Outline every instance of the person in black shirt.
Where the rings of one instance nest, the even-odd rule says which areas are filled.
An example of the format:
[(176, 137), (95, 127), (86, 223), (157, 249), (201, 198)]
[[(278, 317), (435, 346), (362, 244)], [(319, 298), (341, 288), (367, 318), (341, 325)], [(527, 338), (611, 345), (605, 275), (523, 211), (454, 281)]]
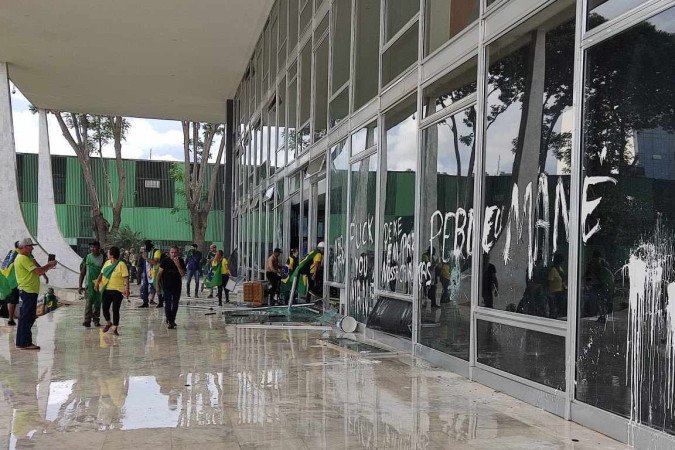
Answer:
[(164, 295), (165, 314), (169, 329), (174, 329), (176, 326), (175, 320), (182, 289), (182, 279), (185, 273), (186, 268), (184, 260), (179, 255), (179, 250), (177, 246), (172, 246), (169, 253), (169, 256), (163, 255), (160, 261), (160, 270), (158, 276), (159, 283), (161, 284)]

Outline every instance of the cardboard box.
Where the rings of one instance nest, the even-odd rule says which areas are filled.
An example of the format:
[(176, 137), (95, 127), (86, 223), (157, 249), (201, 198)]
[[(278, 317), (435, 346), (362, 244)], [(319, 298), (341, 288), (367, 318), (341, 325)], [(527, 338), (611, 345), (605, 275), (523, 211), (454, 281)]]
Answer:
[(262, 304), (264, 299), (264, 283), (260, 281), (252, 281), (248, 282), (245, 282), (243, 286), (243, 298), (244, 302), (258, 304)]

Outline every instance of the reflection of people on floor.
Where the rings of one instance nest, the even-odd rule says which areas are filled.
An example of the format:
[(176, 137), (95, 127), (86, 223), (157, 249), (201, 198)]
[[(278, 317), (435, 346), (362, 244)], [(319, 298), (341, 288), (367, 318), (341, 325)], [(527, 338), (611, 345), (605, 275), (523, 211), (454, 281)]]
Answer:
[(586, 317), (598, 315), (598, 323), (605, 323), (607, 314), (611, 313), (613, 309), (612, 297), (614, 292), (614, 278), (607, 261), (601, 255), (600, 251), (595, 250), (588, 264), (584, 277), (585, 283), (585, 295), (583, 308), (581, 312), (582, 317)]
[[(16, 448), (30, 447), (34, 445), (31, 441), (34, 435), (39, 435), (46, 425), (41, 416), (38, 404), (38, 398), (36, 394), (36, 386), (38, 382), (38, 354), (33, 352), (25, 352), (18, 349), (17, 350), (11, 341), (8, 346), (9, 350), (10, 361), (2, 361), (0, 372), (5, 400), (10, 404), (14, 411), (11, 421), (11, 432), (16, 440)], [(8, 333), (10, 340), (12, 335)]]
[(557, 252), (554, 256), (552, 265), (548, 272), (547, 278), (549, 301), (549, 310), (551, 318), (565, 317), (567, 314), (567, 278), (564, 267), (564, 256)]
[(483, 299), (484, 306), (488, 308), (493, 308), (494, 301), (498, 295), (499, 288), (496, 268), (493, 264), (489, 262), (489, 256), (486, 254), (483, 266), (484, 268), (482, 278), (481, 295)]
[(111, 346), (107, 367), (104, 365), (98, 373), (98, 383), (100, 395), (100, 402), (98, 418), (99, 422), (106, 425), (108, 429), (115, 428), (120, 428), (122, 420), (122, 411), (128, 392), (128, 380), (123, 370), (120, 366), (120, 354), (118, 346)]

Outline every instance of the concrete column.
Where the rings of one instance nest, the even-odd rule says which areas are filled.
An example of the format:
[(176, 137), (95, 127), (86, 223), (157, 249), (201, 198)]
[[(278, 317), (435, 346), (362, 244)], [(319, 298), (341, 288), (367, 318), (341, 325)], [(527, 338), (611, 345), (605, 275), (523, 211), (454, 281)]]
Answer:
[(56, 254), (59, 265), (48, 274), (55, 281), (63, 282), (59, 287), (77, 287), (81, 257), (75, 253), (63, 237), (58, 224), (56, 211), (51, 163), (47, 114), (44, 110), (39, 109), (39, 130), (38, 205), (38, 221), (37, 236), (41, 246), (46, 252)]
[[(14, 248), (14, 242), (23, 238), (32, 237), (26, 225), (22, 212), (19, 200), (15, 145), (13, 131), (12, 111), (9, 84), (8, 68), (6, 63), (0, 61), (0, 181), (0, 229), (0, 253), (4, 257), (7, 251)], [(36, 257), (40, 261), (46, 262), (46, 253), (36, 246), (34, 253)]]
[(232, 233), (232, 210), (235, 203), (232, 197), (234, 177), (233, 178), (234, 162), (234, 101), (230, 99), (226, 104), (226, 124), (225, 137), (226, 141), (225, 152), (225, 171), (223, 204), (224, 220), (223, 248), (225, 255), (230, 255), (234, 249), (232, 244), (233, 240)]

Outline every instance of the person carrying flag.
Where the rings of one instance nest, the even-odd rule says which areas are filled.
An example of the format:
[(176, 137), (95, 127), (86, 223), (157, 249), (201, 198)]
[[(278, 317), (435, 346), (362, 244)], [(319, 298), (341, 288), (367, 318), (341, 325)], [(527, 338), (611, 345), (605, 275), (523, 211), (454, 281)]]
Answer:
[[(108, 332), (112, 326), (114, 336), (119, 336), (118, 330), (120, 319), (120, 309), (122, 302), (124, 296), (129, 298), (129, 272), (125, 262), (120, 260), (120, 248), (113, 246), (108, 250), (108, 259), (104, 265), (95, 283), (95, 287), (102, 295), (103, 314), (107, 323), (102, 332)], [(112, 305), (112, 320), (111, 322), (110, 309)]]
[[(87, 327), (91, 326), (92, 319), (96, 327), (100, 327), (101, 293), (94, 289), (95, 282), (98, 278), (105, 261), (105, 257), (101, 251), (100, 244), (97, 240), (90, 243), (90, 251), (80, 265), (80, 272), (78, 293), (85, 295), (85, 309), (83, 326)], [(81, 287), (86, 278), (86, 288)]]
[(14, 265), (15, 260), (18, 254), (18, 247), (19, 243), (17, 240), (14, 245), (14, 249), (9, 252), (3, 261), (0, 271), (0, 299), (4, 300), (7, 304), (8, 316), (8, 321), (6, 325), (15, 326), (16, 308), (19, 302), (19, 292)]
[(217, 295), (219, 302), (219, 306), (222, 306), (222, 296), (224, 290), (225, 292), (226, 303), (229, 303), (229, 292), (226, 288), (227, 283), (229, 280), (230, 274), (229, 263), (228, 259), (224, 257), (224, 253), (222, 250), (218, 250), (212, 260), (211, 259), (210, 268), (204, 286), (210, 289), (217, 288)]

